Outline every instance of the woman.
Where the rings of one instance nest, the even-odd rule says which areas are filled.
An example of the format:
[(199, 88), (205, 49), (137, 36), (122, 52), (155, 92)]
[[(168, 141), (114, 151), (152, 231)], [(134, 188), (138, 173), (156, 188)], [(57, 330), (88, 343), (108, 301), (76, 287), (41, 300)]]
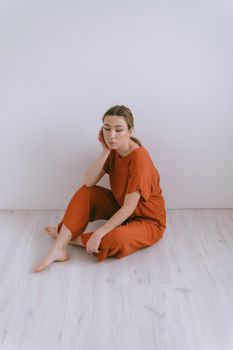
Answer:
[[(166, 227), (166, 213), (164, 200), (160, 184), (160, 176), (151, 159), (149, 154), (140, 141), (133, 136), (134, 121), (132, 113), (127, 107), (117, 105), (107, 110), (102, 118), (103, 126), (99, 132), (98, 138), (103, 149), (100, 155), (94, 163), (87, 171), (85, 175), (84, 183), (73, 196), (68, 205), (62, 220), (55, 229), (48, 226), (45, 229), (55, 240), (47, 255), (33, 270), (37, 272), (47, 268), (53, 261), (65, 261), (69, 259), (67, 248), (68, 243), (83, 246), (89, 254), (94, 254), (99, 262), (111, 256), (115, 258), (122, 258), (144, 247), (151, 246), (161, 239)], [(104, 224), (93, 232), (83, 234), (88, 223), (100, 219), (107, 220)], [(105, 173), (109, 174), (111, 190), (100, 186), (96, 185)]]

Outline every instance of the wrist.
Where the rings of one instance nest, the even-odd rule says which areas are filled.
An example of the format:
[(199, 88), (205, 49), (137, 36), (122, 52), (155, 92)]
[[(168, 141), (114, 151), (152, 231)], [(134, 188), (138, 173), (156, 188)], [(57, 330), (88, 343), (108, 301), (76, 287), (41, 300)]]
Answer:
[(111, 151), (110, 149), (103, 149), (102, 152), (103, 155), (109, 155)]
[(94, 233), (94, 234), (102, 239), (104, 235), (105, 235), (103, 231), (100, 230), (102, 229), (97, 229)]

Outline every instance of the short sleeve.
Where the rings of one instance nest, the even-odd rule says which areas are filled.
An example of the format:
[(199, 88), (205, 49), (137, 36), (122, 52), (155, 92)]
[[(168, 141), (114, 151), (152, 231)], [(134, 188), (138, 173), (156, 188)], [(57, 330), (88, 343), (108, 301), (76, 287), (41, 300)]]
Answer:
[(129, 175), (127, 183), (127, 187), (126, 194), (128, 194), (137, 191), (140, 193), (142, 198), (146, 201), (148, 200), (152, 191), (152, 176), (150, 167), (148, 165), (147, 161), (141, 157), (136, 159), (132, 159), (132, 161), (129, 168)]

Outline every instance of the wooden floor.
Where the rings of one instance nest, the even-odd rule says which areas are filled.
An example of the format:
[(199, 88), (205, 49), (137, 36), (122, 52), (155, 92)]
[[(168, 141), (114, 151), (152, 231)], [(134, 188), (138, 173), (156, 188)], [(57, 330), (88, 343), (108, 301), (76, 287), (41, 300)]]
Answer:
[[(65, 262), (55, 262), (45, 271), (35, 274), (31, 268), (46, 254), (53, 239), (43, 232), (44, 226), (57, 224), (62, 217), (63, 211), (0, 211), (0, 350), (7, 350), (136, 350), (233, 350), (233, 209), (225, 210), (167, 210), (167, 227), (162, 240), (152, 247), (145, 248), (122, 259), (109, 258), (98, 264), (95, 256), (87, 254), (85, 248), (71, 245), (67, 246), (72, 259)], [(100, 222), (88, 224), (86, 231), (98, 226)]]

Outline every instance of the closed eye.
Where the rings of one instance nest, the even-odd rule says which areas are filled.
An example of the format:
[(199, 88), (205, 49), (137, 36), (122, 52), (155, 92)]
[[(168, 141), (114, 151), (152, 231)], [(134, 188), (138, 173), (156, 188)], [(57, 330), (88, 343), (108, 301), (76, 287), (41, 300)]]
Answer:
[[(122, 130), (115, 130), (118, 132), (124, 131)], [(103, 128), (107, 131), (111, 130), (109, 129)]]

